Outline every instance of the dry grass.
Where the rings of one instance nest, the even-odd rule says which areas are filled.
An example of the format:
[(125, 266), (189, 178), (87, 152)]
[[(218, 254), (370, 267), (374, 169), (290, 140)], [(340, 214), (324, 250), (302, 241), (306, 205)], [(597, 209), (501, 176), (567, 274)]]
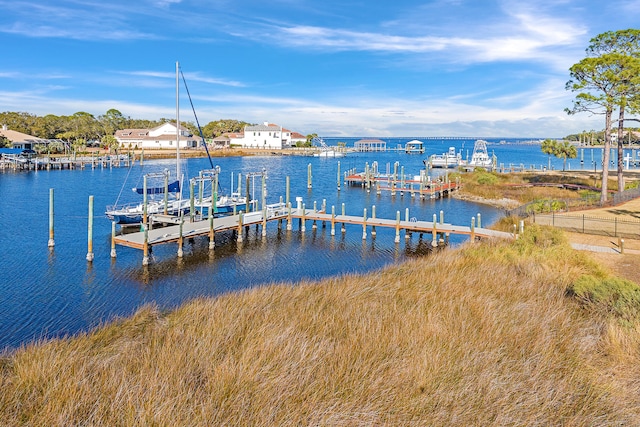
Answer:
[(566, 291), (583, 276), (608, 277), (587, 255), (570, 250), (562, 234), (534, 227), (516, 242), (482, 242), (398, 265), (370, 275), (339, 278), (316, 283), (271, 286), (190, 303), (169, 314), (147, 307), (134, 316), (81, 337), (32, 345), (2, 359), (0, 383), (0, 418), (4, 425), (301, 425), (353, 426), (370, 425), (462, 425), (466, 426), (545, 425), (640, 425), (640, 336), (637, 324), (588, 309)]
[(463, 184), (461, 193), (474, 196), (489, 200), (509, 199), (521, 204), (541, 199), (564, 199), (579, 198), (580, 194), (576, 191), (553, 187), (543, 187), (527, 186), (528, 184), (551, 183), (559, 183), (589, 186), (593, 184), (592, 180), (586, 178), (559, 174), (535, 174), (523, 173), (503, 174), (488, 172), (480, 169), (470, 173), (461, 175)]

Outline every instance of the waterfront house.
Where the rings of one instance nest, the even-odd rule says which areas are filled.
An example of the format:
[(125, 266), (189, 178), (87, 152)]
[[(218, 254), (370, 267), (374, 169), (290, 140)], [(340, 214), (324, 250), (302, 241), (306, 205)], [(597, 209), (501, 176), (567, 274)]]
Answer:
[(40, 138), (20, 132), (8, 129), (7, 125), (3, 125), (0, 129), (0, 136), (5, 138), (12, 144), (12, 148), (21, 150), (26, 149), (34, 149), (36, 145), (47, 145), (50, 141), (45, 139)]
[(291, 131), (285, 129), (281, 126), (265, 122), (260, 125), (251, 125), (245, 126), (241, 138), (231, 138), (231, 144), (235, 145), (239, 145), (245, 148), (276, 149), (291, 148)]
[[(152, 129), (127, 129), (117, 130), (114, 136), (122, 148), (166, 149), (176, 149), (177, 132), (175, 124), (171, 123), (165, 123)], [(180, 125), (179, 140), (180, 148), (195, 148), (201, 145), (199, 139), (194, 137), (192, 133), (184, 127)]]
[(291, 132), (291, 146), (304, 145), (307, 141), (307, 137), (297, 132)]

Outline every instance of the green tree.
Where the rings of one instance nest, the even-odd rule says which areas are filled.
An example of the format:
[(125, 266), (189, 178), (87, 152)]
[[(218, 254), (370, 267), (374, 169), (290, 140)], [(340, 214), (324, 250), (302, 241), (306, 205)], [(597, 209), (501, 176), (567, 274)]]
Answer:
[(615, 101), (616, 90), (615, 83), (616, 77), (610, 63), (606, 58), (598, 57), (587, 57), (571, 67), (570, 72), (571, 79), (567, 83), (566, 88), (575, 92), (579, 92), (573, 102), (573, 108), (564, 110), (569, 114), (575, 114), (581, 112), (589, 112), (593, 114), (604, 114), (605, 118), (604, 145), (601, 193), (601, 203), (607, 200), (608, 185), (609, 157), (611, 142), (611, 124)]
[(7, 147), (11, 147), (11, 143), (8, 138), (4, 137), (5, 136), (0, 136), (0, 148)]
[(577, 158), (577, 150), (575, 146), (566, 140), (561, 142), (557, 142), (555, 148), (555, 152), (554, 154), (556, 157), (563, 158), (563, 171), (567, 170), (566, 169), (566, 163), (568, 158)]
[(626, 29), (628, 30), (611, 31), (603, 33), (592, 39), (587, 51), (588, 55), (606, 58), (615, 73), (615, 95), (614, 102), (618, 108), (617, 145), (617, 152), (618, 192), (624, 191), (624, 178), (623, 174), (624, 166), (623, 152), (625, 111), (637, 112), (640, 93), (640, 30), (634, 29)]
[(102, 128), (103, 136), (114, 135), (116, 131), (125, 128), (126, 119), (119, 110), (115, 109), (110, 109), (103, 115), (99, 116), (97, 120)]
[(113, 149), (117, 155), (117, 150), (119, 146), (119, 143), (115, 136), (111, 134), (107, 134), (102, 138), (102, 142), (103, 146), (109, 150), (109, 154)]
[(577, 150), (575, 146), (566, 140), (560, 142), (556, 140), (547, 139), (542, 142), (541, 147), (542, 152), (549, 156), (549, 170), (550, 168), (550, 155), (563, 159), (563, 171), (567, 170), (566, 169), (566, 163), (568, 158), (577, 158)]
[(208, 138), (215, 138), (222, 135), (226, 133), (237, 133), (242, 132), (245, 126), (251, 125), (252, 124), (242, 121), (235, 120), (229, 119), (223, 119), (219, 120), (210, 122), (202, 128), (203, 130), (203, 134)]
[(550, 158), (555, 152), (555, 146), (558, 142), (550, 139), (545, 139), (541, 144), (541, 150), (543, 153), (548, 155), (548, 170), (552, 169), (551, 168)]

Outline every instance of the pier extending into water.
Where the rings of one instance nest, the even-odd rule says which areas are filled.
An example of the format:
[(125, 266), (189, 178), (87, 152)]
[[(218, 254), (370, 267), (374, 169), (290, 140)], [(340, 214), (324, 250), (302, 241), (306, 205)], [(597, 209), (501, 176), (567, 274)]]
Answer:
[(397, 161), (393, 166), (393, 172), (390, 170), (385, 173), (379, 172), (377, 162), (373, 162), (371, 166), (367, 163), (363, 172), (358, 172), (354, 169), (345, 172), (344, 180), (346, 185), (360, 185), (368, 191), (366, 192), (375, 191), (378, 195), (383, 191), (390, 191), (392, 195), (408, 193), (413, 197), (417, 195), (423, 198), (428, 198), (435, 199), (449, 196), (451, 192), (456, 191), (460, 186), (460, 180), (450, 181), (446, 171), (443, 177), (432, 181), (426, 169), (421, 170), (419, 176), (407, 176), (404, 170), (404, 166), (400, 166)]
[(149, 224), (162, 222), (164, 226), (154, 228), (148, 227), (139, 232), (117, 235), (113, 231), (112, 240), (112, 256), (115, 257), (115, 245), (125, 246), (143, 251), (143, 265), (148, 264), (150, 248), (155, 245), (170, 243), (178, 243), (177, 256), (183, 257), (183, 240), (206, 235), (209, 239), (209, 250), (215, 249), (215, 233), (234, 230), (237, 234), (237, 242), (242, 243), (244, 233), (243, 228), (247, 229), (250, 225), (262, 226), (262, 236), (266, 236), (267, 222), (278, 221), (278, 227), (282, 227), (285, 220), (287, 230), (293, 230), (293, 219), (298, 219), (300, 231), (305, 233), (307, 221), (312, 221), (314, 229), (320, 221), (324, 227), (330, 223), (331, 236), (335, 235), (336, 225), (340, 224), (342, 233), (346, 233), (345, 224), (361, 225), (363, 241), (370, 234), (375, 238), (376, 228), (382, 227), (395, 229), (395, 242), (399, 243), (402, 230), (406, 239), (410, 239), (412, 233), (431, 233), (433, 247), (446, 244), (450, 234), (468, 235), (473, 241), (477, 238), (515, 238), (515, 233), (502, 232), (481, 227), (481, 216), (472, 218), (469, 226), (455, 225), (444, 222), (444, 214), (441, 210), (439, 219), (435, 213), (432, 221), (420, 220), (409, 216), (409, 208), (405, 210), (404, 220), (398, 210), (395, 219), (377, 218), (374, 205), (369, 213), (365, 207), (362, 216), (346, 215), (344, 203), (341, 214), (337, 214), (333, 205), (330, 212), (327, 212), (324, 203), (321, 209), (308, 209), (302, 202), (302, 198), (298, 197), (296, 207), (292, 208), (291, 203), (286, 204), (282, 202), (265, 206), (261, 211), (245, 213), (216, 218), (196, 218), (185, 222), (183, 218), (162, 216), (151, 217)]
[(25, 157), (19, 154), (3, 154), (0, 158), (0, 170), (24, 171), (33, 170), (52, 170), (96, 168), (129, 167), (133, 162), (133, 158), (128, 155), (85, 156), (69, 157)]

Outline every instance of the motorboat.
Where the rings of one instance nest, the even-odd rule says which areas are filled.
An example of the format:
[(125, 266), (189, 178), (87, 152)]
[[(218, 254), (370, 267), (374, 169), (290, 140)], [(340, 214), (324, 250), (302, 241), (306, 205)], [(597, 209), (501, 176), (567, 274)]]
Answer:
[(474, 145), (474, 149), (470, 161), (468, 162), (468, 166), (473, 167), (493, 168), (495, 164), (494, 160), (494, 156), (489, 156), (487, 150), (487, 142), (483, 140), (477, 140)]
[(464, 164), (461, 154), (456, 152), (455, 147), (449, 147), (448, 152), (441, 154), (434, 154), (429, 157), (427, 162), (430, 167), (435, 168), (454, 168), (460, 166)]

